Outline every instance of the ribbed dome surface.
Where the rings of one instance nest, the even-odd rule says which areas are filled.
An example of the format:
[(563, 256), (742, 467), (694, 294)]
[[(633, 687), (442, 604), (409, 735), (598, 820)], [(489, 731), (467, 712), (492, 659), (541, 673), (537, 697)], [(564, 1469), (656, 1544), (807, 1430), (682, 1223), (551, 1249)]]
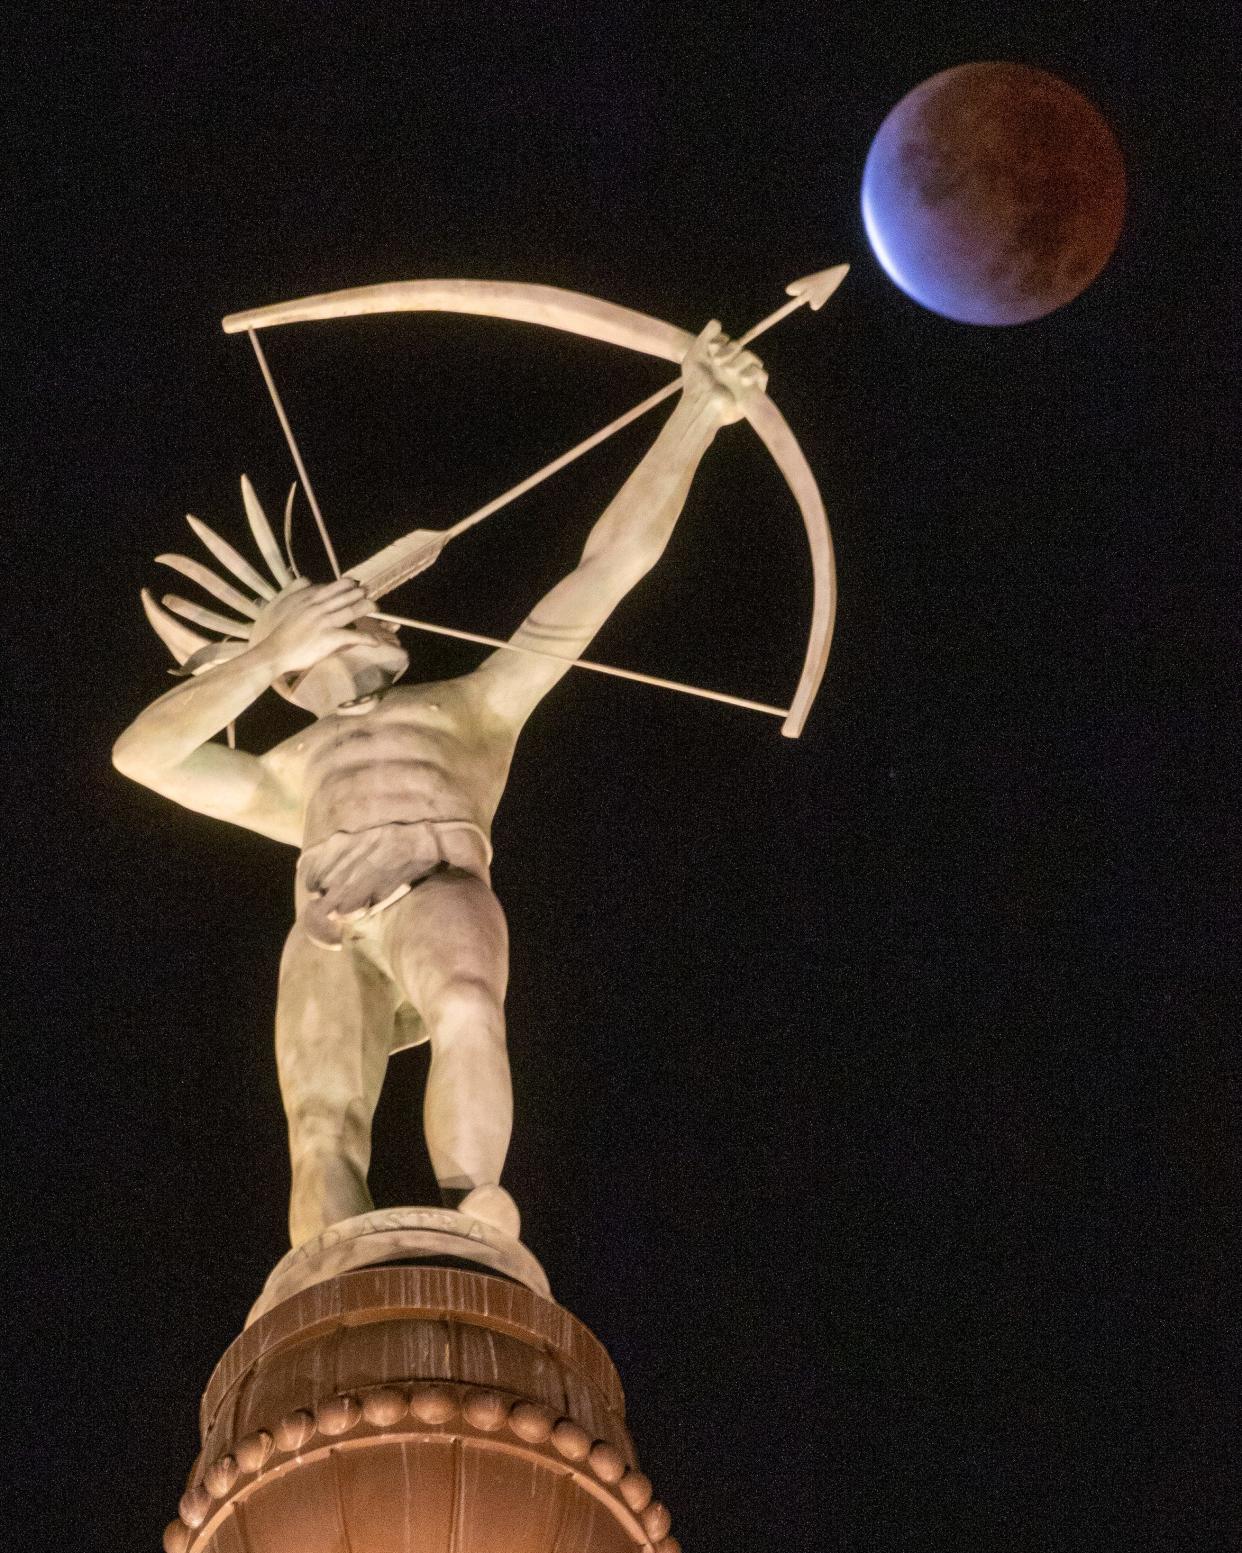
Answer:
[(302, 1292), (253, 1324), (226, 1352), (207, 1388), (202, 1413), (204, 1448), (164, 1542), (168, 1553), (634, 1553), (634, 1549), (677, 1553), (667, 1514), (639, 1469), (624, 1423), (624, 1402), (616, 1372), (601, 1345), (563, 1308), (518, 1284), (441, 1267), (392, 1267), (351, 1273)]

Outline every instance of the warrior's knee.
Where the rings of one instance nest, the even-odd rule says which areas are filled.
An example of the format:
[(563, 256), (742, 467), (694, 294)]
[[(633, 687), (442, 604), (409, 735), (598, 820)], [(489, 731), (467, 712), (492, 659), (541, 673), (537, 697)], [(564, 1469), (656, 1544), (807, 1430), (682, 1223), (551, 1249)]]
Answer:
[(445, 983), (431, 1000), (427, 1015), (433, 1038), (504, 1043), (504, 1020), (501, 1000), (485, 982), (476, 977), (455, 977)]

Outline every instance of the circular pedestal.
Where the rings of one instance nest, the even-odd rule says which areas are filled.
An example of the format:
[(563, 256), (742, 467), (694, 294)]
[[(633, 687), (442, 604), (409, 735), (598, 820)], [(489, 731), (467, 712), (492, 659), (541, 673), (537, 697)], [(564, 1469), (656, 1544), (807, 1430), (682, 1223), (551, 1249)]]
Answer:
[(380, 1209), (338, 1222), (319, 1235), (291, 1250), (274, 1268), (248, 1318), (247, 1325), (301, 1291), (347, 1271), (397, 1262), (466, 1262), (515, 1280), (540, 1295), (551, 1297), (546, 1274), (531, 1252), (517, 1239), (476, 1218), (453, 1210), (429, 1208)]
[(615, 1368), (597, 1340), (569, 1312), (533, 1290), (504, 1279), (437, 1267), (381, 1267), (345, 1273), (305, 1289), (254, 1320), (224, 1354), (205, 1392), (201, 1413), (203, 1449), (164, 1544), (170, 1553), (446, 1553), (677, 1553), (667, 1513), (638, 1467), (624, 1421), (624, 1398)]

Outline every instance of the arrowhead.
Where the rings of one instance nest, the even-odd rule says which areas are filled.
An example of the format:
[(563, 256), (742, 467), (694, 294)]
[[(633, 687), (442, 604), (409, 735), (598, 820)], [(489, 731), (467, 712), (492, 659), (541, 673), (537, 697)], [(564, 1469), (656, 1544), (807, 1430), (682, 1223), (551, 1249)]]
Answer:
[(851, 267), (847, 264), (841, 264), (794, 281), (785, 288), (788, 295), (805, 299), (814, 312), (821, 308), (840, 285)]

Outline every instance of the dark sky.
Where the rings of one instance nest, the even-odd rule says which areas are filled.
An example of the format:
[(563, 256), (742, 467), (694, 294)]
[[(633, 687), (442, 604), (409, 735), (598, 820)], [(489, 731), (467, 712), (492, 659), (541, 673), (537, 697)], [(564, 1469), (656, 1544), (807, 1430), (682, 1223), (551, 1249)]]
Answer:
[[(714, 315), (737, 333), (779, 304), (787, 280), (846, 259), (855, 268), (827, 311), (790, 320), (764, 344), (772, 387), (821, 482), (834, 528), (842, 596), (831, 666), (804, 739), (783, 741), (771, 719), (573, 675), (528, 726), (496, 828), (496, 885), (510, 917), (516, 1130), (507, 1178), (558, 1297), (603, 1338), (622, 1372), (638, 1447), (687, 1551), (1208, 1549), (1225, 1544), (1222, 1388), (1211, 1346), (1224, 1293), (1228, 783), (1218, 741), (1234, 698), (1224, 656), (1237, 568), (1226, 547), (1229, 251), (1224, 7), (973, 4), (478, 6), (424, 2), (411, 8), (108, 6), (9, 31), (10, 227), (8, 575), (11, 1060), (4, 1139), (16, 1370), (14, 1548), (154, 1549), (184, 1483), (201, 1389), (283, 1247), (287, 1169), (269, 1029), (293, 854), (176, 809), (111, 772), (111, 739), (165, 683), (166, 658), (137, 607), (158, 551), (187, 547), (186, 509), (239, 535), (241, 470), (277, 505), (291, 473), (250, 351), (217, 327), (226, 311), (369, 281), (450, 275), (542, 280), (698, 326)], [(1016, 58), (1063, 74), (1110, 117), (1127, 159), (1132, 207), (1115, 261), (1085, 297), (1042, 323), (974, 330), (925, 313), (890, 285), (867, 251), (856, 198), (867, 145), (892, 104), (937, 69), (976, 58)], [(449, 523), (666, 381), (663, 363), (522, 326), (427, 316), (273, 332), (268, 350), (346, 562), (416, 522)], [(599, 639), (603, 659), (778, 702), (793, 692), (810, 609), (801, 522), (778, 475), (744, 424), (713, 447), (666, 559)], [(559, 575), (653, 434), (644, 424), (464, 541), (400, 603), (446, 622), (503, 634)], [(376, 1201), (430, 1200), (418, 1115), (424, 1056), (395, 1060), (377, 1122)], [(272, 697), (240, 729), (257, 750), (295, 725)], [(468, 669), (475, 650), (418, 642), (423, 673)]]

